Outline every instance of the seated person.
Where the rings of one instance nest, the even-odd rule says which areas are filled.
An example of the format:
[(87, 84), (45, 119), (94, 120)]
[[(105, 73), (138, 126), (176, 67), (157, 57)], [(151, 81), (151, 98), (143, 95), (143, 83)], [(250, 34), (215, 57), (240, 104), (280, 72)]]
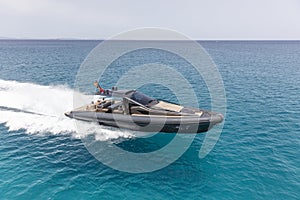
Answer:
[(104, 101), (102, 100), (98, 100), (93, 103), (97, 106), (98, 106)]

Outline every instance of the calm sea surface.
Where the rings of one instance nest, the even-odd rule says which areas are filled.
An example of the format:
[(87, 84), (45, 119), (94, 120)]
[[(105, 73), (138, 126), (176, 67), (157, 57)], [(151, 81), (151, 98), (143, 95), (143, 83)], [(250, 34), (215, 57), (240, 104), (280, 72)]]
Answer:
[[(0, 40), (0, 199), (215, 199), (300, 199), (300, 46), (300, 42), (292, 41), (245, 42), (241, 41), (200, 42), (215, 62), (223, 79), (227, 100), (227, 112), (223, 131), (216, 145), (209, 155), (202, 159), (197, 156), (206, 134), (198, 134), (189, 148), (177, 161), (162, 169), (150, 173), (134, 174), (114, 170), (95, 159), (85, 147), (81, 139), (87, 136), (75, 133), (73, 121), (64, 117), (63, 113), (72, 107), (72, 95), (77, 71), (87, 55), (99, 42), (95, 41), (17, 41)], [(137, 153), (152, 151), (161, 147), (172, 140), (173, 136), (168, 134), (159, 134), (150, 138), (133, 137), (130, 131), (122, 132), (118, 130), (101, 127), (102, 132), (98, 137), (103, 142), (114, 143), (117, 139), (117, 145), (122, 148)], [(159, 52), (153, 49), (148, 49), (119, 59), (103, 79), (103, 87), (110, 88), (116, 81), (117, 73), (131, 66), (147, 62), (157, 61), (180, 68), (187, 63), (164, 52)], [(194, 89), (201, 91), (197, 95), (201, 107), (210, 109), (210, 97), (204, 82), (193, 78), (193, 71), (180, 71), (187, 76)], [(151, 90), (149, 85), (141, 89), (150, 95), (176, 102), (176, 96), (165, 87), (153, 84)], [(88, 83), (87, 90), (92, 90), (92, 83)]]

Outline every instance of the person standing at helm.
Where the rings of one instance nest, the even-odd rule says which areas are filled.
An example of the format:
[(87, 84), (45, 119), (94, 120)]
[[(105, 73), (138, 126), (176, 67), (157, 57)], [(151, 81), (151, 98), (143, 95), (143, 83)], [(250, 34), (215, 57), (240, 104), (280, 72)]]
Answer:
[(94, 86), (99, 90), (97, 91), (101, 94), (104, 94), (105, 92), (105, 91), (99, 84), (97, 80), (94, 82)]

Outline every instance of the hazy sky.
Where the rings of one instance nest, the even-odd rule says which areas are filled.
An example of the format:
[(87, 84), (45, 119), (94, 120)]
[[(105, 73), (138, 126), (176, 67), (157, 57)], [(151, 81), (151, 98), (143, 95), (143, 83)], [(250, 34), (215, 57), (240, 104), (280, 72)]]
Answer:
[(141, 27), (158, 27), (172, 29), (180, 32), (194, 39), (300, 39), (300, 0), (196, 0), (192, 1), (184, 0), (179, 1), (163, 0), (150, 0), (146, 1), (142, 0), (78, 0), (0, 0), (0, 37), (27, 38), (74, 38), (97, 39), (104, 39), (124, 31)]

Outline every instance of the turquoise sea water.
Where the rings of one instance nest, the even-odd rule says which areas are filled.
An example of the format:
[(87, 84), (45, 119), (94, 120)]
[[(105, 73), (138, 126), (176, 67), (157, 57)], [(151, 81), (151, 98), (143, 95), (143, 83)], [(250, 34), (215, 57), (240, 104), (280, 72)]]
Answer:
[[(111, 169), (94, 158), (85, 147), (80, 139), (85, 135), (75, 135), (71, 121), (63, 116), (63, 112), (71, 108), (70, 104), (60, 104), (71, 101), (75, 77), (80, 65), (88, 54), (99, 42), (95, 41), (15, 41), (2, 40), (0, 45), (0, 199), (155, 199), (300, 199), (300, 76), (300, 42), (292, 41), (245, 42), (241, 41), (200, 42), (215, 62), (223, 78), (227, 99), (227, 112), (223, 131), (219, 140), (210, 154), (201, 160), (198, 156), (200, 147), (203, 142), (205, 134), (198, 134), (189, 148), (178, 160), (165, 168), (151, 173), (133, 174)], [(129, 137), (131, 131), (120, 132), (116, 129), (103, 128), (103, 133), (99, 136), (102, 142), (113, 142), (118, 138), (118, 146), (133, 152), (146, 152), (159, 148), (171, 140), (172, 136), (163, 134), (147, 139)], [(210, 109), (210, 98), (206, 87), (203, 82), (193, 80), (193, 72), (186, 71), (194, 88), (201, 90), (199, 94), (200, 106)], [(148, 94), (176, 102), (175, 96), (164, 87), (155, 86), (157, 92), (148, 89)], [(137, 55), (137, 59), (165, 60), (168, 55), (158, 54), (150, 50)], [(121, 69), (133, 63), (124, 57), (114, 64)], [(103, 87), (110, 87), (114, 82), (108, 75)], [(166, 60), (170, 63), (185, 64), (175, 58)]]

